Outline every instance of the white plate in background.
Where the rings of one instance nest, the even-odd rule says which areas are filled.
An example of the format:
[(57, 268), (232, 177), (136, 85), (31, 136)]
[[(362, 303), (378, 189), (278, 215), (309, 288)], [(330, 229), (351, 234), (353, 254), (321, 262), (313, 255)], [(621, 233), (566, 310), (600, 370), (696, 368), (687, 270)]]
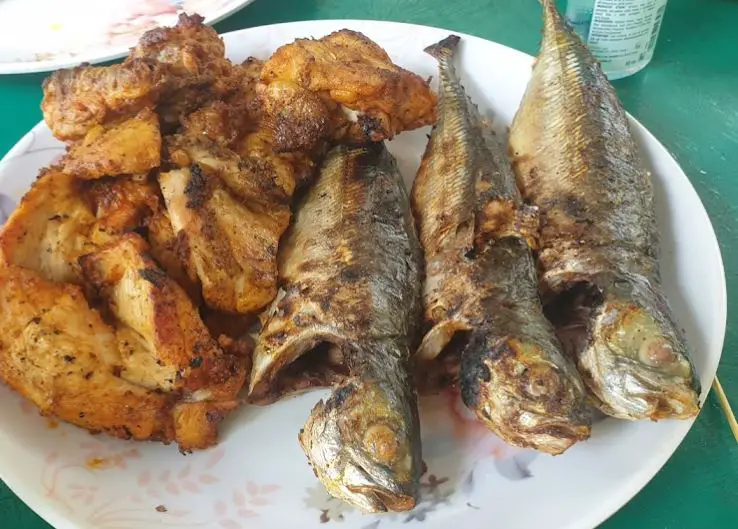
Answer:
[(198, 13), (205, 17), (205, 24), (213, 24), (255, 0), (1, 0), (0, 5), (0, 74), (25, 73), (55, 70), (85, 62), (93, 63), (123, 57), (144, 32), (155, 27), (174, 25), (180, 12)]

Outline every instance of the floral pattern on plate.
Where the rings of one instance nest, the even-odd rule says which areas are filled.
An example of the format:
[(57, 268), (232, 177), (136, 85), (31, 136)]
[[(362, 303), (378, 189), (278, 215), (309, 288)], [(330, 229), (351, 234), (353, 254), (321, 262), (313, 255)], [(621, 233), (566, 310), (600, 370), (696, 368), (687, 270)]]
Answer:
[(208, 495), (208, 490), (222, 481), (216, 476), (226, 451), (222, 446), (209, 451), (207, 456), (191, 463), (184, 460), (176, 468), (153, 471), (142, 470), (136, 480), (136, 491), (117, 498), (105, 498), (99, 486), (94, 485), (95, 474), (107, 471), (125, 470), (142, 456), (136, 445), (115, 446), (91, 437), (80, 442), (78, 448), (82, 458), (73, 460), (58, 452), (50, 452), (46, 456), (42, 474), (42, 485), (48, 499), (57, 503), (71, 514), (83, 513), (84, 519), (92, 528), (113, 529), (135, 522), (185, 527), (218, 526), (228, 529), (240, 529), (246, 520), (261, 517), (259, 509), (270, 504), (281, 487), (272, 483), (256, 483), (246, 477), (231, 488), (226, 496), (214, 498), (210, 509), (205, 511), (205, 515), (196, 512), (181, 501)]
[[(227, 449), (224, 445), (186, 458), (175, 458), (173, 464), (155, 469), (141, 468), (142, 452), (149, 445), (91, 436), (76, 428), (47, 419), (44, 424), (48, 430), (61, 430), (60, 434), (64, 439), (71, 435), (76, 441), (75, 451), (53, 450), (45, 455), (41, 472), (41, 484), (47, 500), (53, 502), (70, 515), (80, 516), (91, 528), (117, 529), (136, 522), (153, 526), (202, 527), (220, 527), (224, 529), (245, 529), (253, 519), (264, 518), (268, 523), (267, 507), (290, 502), (281, 484), (252, 480), (247, 475), (222, 487), (229, 480), (223, 477)], [(302, 500), (306, 508), (313, 512), (319, 523), (342, 522), (350, 518), (368, 529), (375, 529), (396, 523), (423, 522), (441, 509), (481, 509), (472, 500), (475, 468), (483, 461), (494, 458), (500, 476), (513, 480), (532, 476), (528, 466), (536, 457), (536, 453), (509, 447), (484, 429), (462, 405), (458, 393), (448, 392), (438, 396), (421, 399), (425, 448), (429, 453), (420, 485), (420, 496), (416, 508), (409, 512), (367, 516), (345, 503), (330, 496), (316, 480), (306, 488)], [(108, 497), (96, 482), (102, 475), (123, 471), (130, 473), (136, 471), (135, 490), (120, 496)], [(12, 395), (18, 402), (18, 409), (24, 415), (32, 415), (36, 408), (16, 395)], [(451, 443), (463, 448), (450, 457), (435, 457)], [(209, 509), (187, 507), (192, 501), (211, 504)], [(520, 476), (503, 470), (508, 467), (518, 469)], [(459, 454), (464, 454), (469, 460), (463, 461)]]

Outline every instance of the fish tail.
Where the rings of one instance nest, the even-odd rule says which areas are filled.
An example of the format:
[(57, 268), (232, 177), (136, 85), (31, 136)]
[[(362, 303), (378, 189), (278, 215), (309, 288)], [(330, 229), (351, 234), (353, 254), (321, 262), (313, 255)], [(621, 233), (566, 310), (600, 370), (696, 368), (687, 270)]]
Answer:
[(539, 0), (543, 10), (544, 31), (544, 35), (554, 35), (558, 32), (564, 31), (568, 36), (573, 36), (580, 40), (578, 36), (564, 19), (557, 7), (555, 0)]
[(452, 34), (440, 41), (424, 49), (424, 52), (439, 60), (448, 60), (453, 58), (458, 47), (459, 40), (461, 40), (459, 36)]
[(556, 3), (555, 0), (538, 0), (546, 14), (554, 12), (552, 13), (558, 14), (558, 11), (556, 7)]

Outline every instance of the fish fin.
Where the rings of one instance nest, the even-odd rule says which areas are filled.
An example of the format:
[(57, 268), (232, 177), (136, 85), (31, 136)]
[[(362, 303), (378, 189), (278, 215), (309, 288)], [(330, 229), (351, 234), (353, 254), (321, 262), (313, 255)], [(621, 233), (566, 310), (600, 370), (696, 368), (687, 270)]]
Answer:
[(459, 36), (452, 34), (435, 44), (431, 45), (424, 49), (424, 52), (439, 60), (452, 58), (454, 55), (458, 46), (459, 41), (461, 40)]
[(541, 5), (543, 10), (550, 13), (554, 13), (558, 15), (558, 10), (556, 6), (556, 0), (538, 0)]
[(544, 32), (544, 38), (546, 34), (554, 35), (558, 32), (564, 32), (569, 38), (573, 38), (580, 42), (583, 46), (584, 44), (568, 22), (566, 21), (557, 8), (555, 0), (539, 0), (543, 10)]

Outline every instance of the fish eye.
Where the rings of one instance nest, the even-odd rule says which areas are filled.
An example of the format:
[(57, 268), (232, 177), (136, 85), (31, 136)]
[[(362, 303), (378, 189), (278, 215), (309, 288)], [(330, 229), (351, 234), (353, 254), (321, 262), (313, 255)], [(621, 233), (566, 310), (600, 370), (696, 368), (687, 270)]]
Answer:
[(382, 423), (376, 423), (369, 426), (365, 432), (363, 438), (363, 446), (372, 457), (380, 463), (389, 464), (396, 458), (399, 448), (399, 441), (396, 434), (389, 425)]
[(641, 361), (646, 364), (653, 367), (660, 367), (673, 362), (676, 358), (673, 348), (669, 342), (660, 337), (655, 337), (644, 340), (639, 349), (638, 356)]
[(560, 382), (558, 373), (549, 366), (541, 366), (528, 369), (527, 376), (528, 383), (526, 388), (528, 393), (534, 397), (539, 397), (554, 392)]

